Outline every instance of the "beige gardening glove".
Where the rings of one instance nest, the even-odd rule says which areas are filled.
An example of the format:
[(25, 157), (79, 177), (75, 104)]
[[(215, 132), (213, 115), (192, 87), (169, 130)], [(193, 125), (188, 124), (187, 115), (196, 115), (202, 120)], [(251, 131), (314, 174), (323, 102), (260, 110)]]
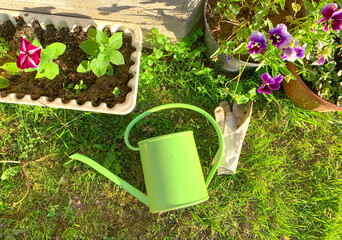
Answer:
[[(235, 102), (233, 107), (233, 111), (230, 110), (230, 105), (226, 102), (221, 102), (219, 106), (215, 110), (215, 119), (219, 126), (223, 135), (223, 141), (224, 145), (223, 154), (220, 163), (218, 167), (218, 174), (235, 174), (241, 150), (244, 138), (246, 134), (252, 112), (253, 101), (250, 101), (247, 105), (247, 113), (244, 112), (244, 105), (239, 105)], [(217, 152), (214, 158), (213, 163), (217, 160)]]

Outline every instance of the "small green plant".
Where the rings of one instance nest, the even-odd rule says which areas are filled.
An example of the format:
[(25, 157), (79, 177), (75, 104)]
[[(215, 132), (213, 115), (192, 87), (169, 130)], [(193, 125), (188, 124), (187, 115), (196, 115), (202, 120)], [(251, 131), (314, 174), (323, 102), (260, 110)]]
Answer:
[(118, 87), (115, 87), (112, 93), (116, 96), (114, 97), (119, 97), (120, 93), (120, 91)]
[(118, 50), (122, 45), (123, 33), (121, 32), (116, 33), (109, 38), (105, 32), (91, 28), (88, 34), (88, 39), (80, 44), (80, 48), (88, 55), (88, 60), (83, 60), (79, 66), (78, 65), (77, 71), (81, 73), (85, 73), (91, 71), (98, 77), (103, 76), (104, 74), (113, 75), (114, 71), (112, 64), (116, 65), (120, 65), (124, 64), (124, 58), (122, 54)]
[(0, 58), (4, 57), (5, 56), (12, 58), (7, 54), (7, 53), (9, 49), (10, 49), (9, 44), (4, 38), (0, 38)]
[(80, 80), (80, 83), (75, 85), (74, 89), (76, 90), (76, 95), (78, 95), (82, 92), (80, 91), (83, 90), (87, 89), (87, 87), (83, 82), (83, 80)]
[[(66, 96), (74, 98), (76, 98), (77, 95), (81, 94), (81, 91), (87, 89), (86, 83), (85, 85), (83, 81), (84, 80), (80, 80), (80, 83), (79, 84), (75, 84), (75, 85), (71, 83), (69, 84), (68, 84), (67, 88), (64, 88), (66, 92)], [(75, 94), (72, 94), (71, 90), (72, 92), (74, 89)]]
[[(156, 87), (162, 82), (167, 82), (171, 86), (178, 88), (187, 89), (191, 88), (197, 93), (196, 97), (208, 96), (214, 101), (218, 101), (222, 100), (228, 96), (230, 96), (240, 104), (246, 103), (256, 97), (256, 86), (253, 81), (247, 82), (235, 81), (236, 78), (228, 79), (224, 74), (218, 74), (203, 61), (204, 57), (205, 48), (199, 39), (203, 36), (203, 32), (201, 28), (191, 33), (175, 45), (169, 43), (167, 37), (161, 34), (154, 28), (146, 38), (149, 43), (153, 46), (153, 53), (142, 61), (141, 68), (144, 73), (140, 78), (142, 82), (146, 82), (149, 87)], [(165, 61), (170, 58), (170, 63)], [(172, 81), (175, 77), (178, 81)], [(171, 61), (172, 57), (175, 61)]]
[[(39, 65), (37, 71), (36, 77), (34, 78), (41, 78), (45, 77), (52, 80), (53, 79), (59, 74), (59, 67), (54, 61), (54, 60), (58, 59), (59, 56), (63, 54), (66, 49), (66, 45), (62, 43), (57, 42), (46, 46), (46, 49), (42, 48), (41, 56)], [(37, 39), (35, 39), (31, 44), (38, 47), (42, 47), (40, 43), (39, 43)], [(31, 68), (30, 69), (26, 69), (25, 72), (30, 72), (35, 70), (37, 69)]]
[(8, 62), (4, 64), (1, 68), (5, 70), (7, 74), (12, 75), (20, 75), (23, 69), (26, 72), (30, 72), (37, 71), (35, 78), (43, 78), (45, 77), (52, 80), (59, 74), (59, 66), (54, 62), (59, 56), (63, 54), (66, 48), (66, 45), (58, 42), (47, 45), (46, 48), (42, 48), (42, 46), (36, 38), (31, 42), (25, 36), (21, 36), (21, 44), (18, 58), (16, 62)]

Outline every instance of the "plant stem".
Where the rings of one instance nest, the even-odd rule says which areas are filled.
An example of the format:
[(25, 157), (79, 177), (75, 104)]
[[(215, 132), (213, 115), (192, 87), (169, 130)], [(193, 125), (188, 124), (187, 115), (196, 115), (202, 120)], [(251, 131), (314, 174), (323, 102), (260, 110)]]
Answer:
[(13, 163), (20, 164), (20, 162), (18, 161), (0, 161), (0, 163)]
[(13, 207), (14, 207), (24, 200), (28, 194), (29, 193), (30, 185), (29, 179), (27, 174), (25, 170), (25, 166), (29, 164), (28, 163), (24, 163), (22, 166), (22, 169), (25, 176), (27, 185), (27, 189), (25, 195), (17, 202), (13, 203)]
[(227, 42), (236, 32), (247, 24), (247, 22), (246, 22), (243, 24), (230, 35), (226, 40)]
[[(234, 95), (235, 95), (237, 90), (240, 79), (243, 72), (249, 60), (250, 56), (251, 55), (249, 55), (246, 61), (242, 70), (242, 71), (240, 70), (238, 77), (237, 83), (234, 91)], [(240, 58), (240, 54), (239, 57), (239, 64), (241, 64)], [(240, 66), (241, 68), (241, 65)]]

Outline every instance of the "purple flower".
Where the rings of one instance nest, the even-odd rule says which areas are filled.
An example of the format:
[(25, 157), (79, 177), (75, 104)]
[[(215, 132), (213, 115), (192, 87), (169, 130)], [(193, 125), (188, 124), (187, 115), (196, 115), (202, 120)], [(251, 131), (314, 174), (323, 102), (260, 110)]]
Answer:
[(314, 65), (324, 65), (325, 61), (325, 57), (326, 58), (324, 55), (320, 54), (318, 55), (318, 59), (311, 64)]
[(321, 12), (323, 16), (324, 17), (317, 22), (318, 23), (322, 23), (324, 27), (323, 28), (324, 31), (328, 31), (329, 29), (329, 22), (331, 25), (332, 29), (336, 32), (342, 29), (342, 10), (338, 11), (338, 5), (335, 3), (329, 3), (331, 4), (327, 4), (322, 8)]
[(291, 47), (285, 47), (287, 48), (283, 48), (282, 51), (281, 56), (283, 60), (285, 60), (293, 62), (297, 59), (297, 55), (295, 49)]
[(305, 54), (305, 50), (307, 45), (306, 42), (304, 45), (300, 46), (299, 45), (298, 41), (299, 40), (295, 39), (295, 48), (294, 48), (296, 52), (296, 56), (299, 58), (304, 58)]
[(293, 62), (298, 58), (303, 58), (305, 55), (305, 49), (307, 44), (302, 45), (304, 46), (299, 46), (298, 40), (296, 38), (295, 41), (295, 47), (287, 47), (282, 49), (282, 52), (281, 56), (283, 60), (287, 60)]
[(265, 34), (258, 31), (253, 31), (251, 36), (249, 37), (250, 41), (247, 46), (248, 49), (251, 54), (258, 54), (262, 51), (261, 50), (266, 48), (267, 47), (266, 43), (266, 39)]
[(31, 42), (25, 39), (27, 37), (23, 36), (21, 38), (21, 42), (19, 56), (17, 59), (17, 65), (21, 70), (25, 69), (34, 68), (38, 68), (40, 61), (42, 47), (37, 47), (31, 44)]
[(227, 62), (229, 62), (231, 60), (232, 56), (232, 54), (229, 54), (227, 57), (226, 63)]
[(268, 33), (270, 34), (269, 39), (272, 41), (272, 45), (276, 45), (278, 50), (279, 49), (286, 47), (290, 44), (293, 39), (292, 35), (287, 31), (287, 28), (285, 24), (278, 24), (276, 28), (271, 29)]
[(263, 84), (259, 87), (258, 92), (259, 93), (263, 93), (268, 94), (272, 93), (272, 90), (277, 90), (280, 88), (280, 84), (283, 80), (283, 78), (279, 73), (276, 77), (272, 78), (269, 74), (265, 72), (265, 73), (262, 74), (261, 79), (263, 80)]

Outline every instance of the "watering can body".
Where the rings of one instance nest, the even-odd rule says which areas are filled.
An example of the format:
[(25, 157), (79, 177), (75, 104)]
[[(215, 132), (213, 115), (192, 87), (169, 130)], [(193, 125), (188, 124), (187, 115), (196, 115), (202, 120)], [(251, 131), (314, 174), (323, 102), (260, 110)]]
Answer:
[(202, 114), (213, 124), (219, 139), (219, 148), (218, 159), (222, 159), (223, 141), (221, 132), (215, 120), (207, 113), (201, 109), (191, 105), (178, 103), (180, 104), (170, 104), (164, 105), (151, 109), (140, 115), (129, 124), (124, 135), (126, 145), (131, 149), (135, 151), (140, 151), (140, 154), (147, 195), (141, 192), (125, 181), (100, 165), (91, 159), (79, 153), (73, 154), (70, 158), (82, 161), (95, 169), (127, 191), (147, 205), (152, 213), (170, 211), (198, 204), (209, 199), (207, 188), (218, 166), (219, 161), (216, 162), (205, 180), (203, 175), (192, 130), (160, 136), (140, 141), (137, 147), (132, 146), (129, 142), (128, 138), (131, 128), (141, 119), (151, 113), (170, 108), (184, 108), (194, 110)]
[(198, 155), (192, 131), (186, 131), (157, 137), (138, 142), (145, 183), (148, 199), (148, 204), (151, 212), (160, 212), (172, 210), (190, 206), (205, 201), (209, 198)]

